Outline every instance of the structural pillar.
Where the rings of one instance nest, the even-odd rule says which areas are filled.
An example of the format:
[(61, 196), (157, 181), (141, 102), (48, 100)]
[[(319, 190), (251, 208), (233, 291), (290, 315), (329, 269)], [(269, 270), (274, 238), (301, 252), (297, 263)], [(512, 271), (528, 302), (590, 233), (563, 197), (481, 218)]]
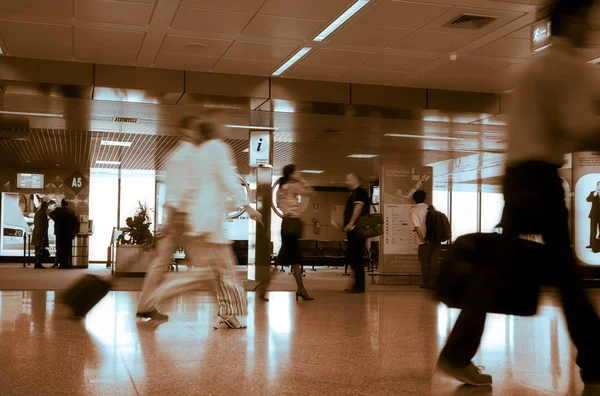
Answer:
[(256, 222), (251, 222), (255, 226), (254, 230), (250, 230), (249, 240), (248, 269), (248, 280), (252, 281), (261, 282), (267, 281), (270, 275), (272, 246), (271, 248), (271, 218), (272, 196), (272, 177), (273, 171), (272, 167), (273, 155), (273, 133), (270, 131), (250, 131), (250, 165), (252, 169), (255, 192), (255, 202), (256, 208), (261, 214), (263, 218), (263, 226)]

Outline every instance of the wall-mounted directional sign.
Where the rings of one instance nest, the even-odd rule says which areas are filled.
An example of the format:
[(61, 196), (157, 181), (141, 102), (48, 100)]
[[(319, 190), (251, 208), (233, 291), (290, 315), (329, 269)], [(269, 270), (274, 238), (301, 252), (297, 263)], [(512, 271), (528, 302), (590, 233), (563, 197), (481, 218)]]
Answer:
[(84, 189), (88, 186), (88, 180), (78, 171), (76, 171), (72, 174), (64, 181), (67, 186), (77, 195)]

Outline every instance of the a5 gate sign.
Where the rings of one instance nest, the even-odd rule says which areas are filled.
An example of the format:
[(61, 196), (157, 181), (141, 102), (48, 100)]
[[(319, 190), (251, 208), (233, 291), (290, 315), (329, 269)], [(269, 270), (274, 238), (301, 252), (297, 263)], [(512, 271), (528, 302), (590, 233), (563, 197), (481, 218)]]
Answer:
[(88, 180), (78, 171), (76, 171), (65, 180), (65, 184), (77, 195), (84, 189), (87, 187)]

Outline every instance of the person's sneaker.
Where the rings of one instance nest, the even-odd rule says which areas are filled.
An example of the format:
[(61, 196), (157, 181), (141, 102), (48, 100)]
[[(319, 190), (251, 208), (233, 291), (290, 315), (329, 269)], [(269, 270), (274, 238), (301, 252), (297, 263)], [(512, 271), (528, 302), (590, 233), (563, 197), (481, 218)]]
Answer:
[(142, 318), (148, 318), (148, 319), (164, 321), (168, 320), (169, 318), (166, 314), (162, 314), (156, 310), (152, 311), (143, 313), (139, 312), (136, 315), (137, 317)]
[(492, 385), (492, 379), (491, 375), (485, 374), (482, 373), (480, 368), (471, 363), (461, 368), (441, 359), (438, 362), (438, 369), (449, 376), (453, 377), (459, 381), (472, 386), (476, 386), (480, 387)]

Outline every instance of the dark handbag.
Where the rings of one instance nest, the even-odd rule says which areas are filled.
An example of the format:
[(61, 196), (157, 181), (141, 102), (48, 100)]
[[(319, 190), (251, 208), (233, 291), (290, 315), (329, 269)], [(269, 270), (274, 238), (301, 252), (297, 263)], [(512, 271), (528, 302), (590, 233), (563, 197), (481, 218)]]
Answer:
[(105, 297), (111, 287), (111, 283), (99, 277), (89, 274), (84, 276), (63, 292), (61, 293), (59, 298), (61, 302), (67, 305), (71, 310), (74, 317), (79, 318), (83, 317), (99, 302)]
[(295, 237), (300, 238), (302, 237), (303, 229), (303, 224), (300, 219), (296, 218), (284, 217), (282, 224), (282, 236), (291, 236)]
[(509, 251), (509, 260), (500, 252), (509, 250), (508, 239), (503, 234), (478, 233), (460, 236), (450, 248), (448, 258), (442, 261), (440, 267), (440, 274), (438, 282), (437, 298), (449, 307), (462, 309), (469, 296), (469, 292), (475, 282), (479, 281), (483, 271), (493, 271), (494, 276), (490, 276), (492, 285), (490, 305), (486, 308), (486, 312), (520, 316), (531, 316), (536, 315), (544, 266), (538, 264), (547, 262), (548, 258), (544, 245), (531, 241), (520, 239), (512, 246), (514, 251)]
[(44, 261), (49, 260), (50, 258), (50, 253), (48, 249), (47, 248), (43, 248), (41, 252), (41, 260)]
[(379, 236), (383, 234), (383, 227), (384, 221), (383, 216), (379, 213), (377, 213), (375, 208), (373, 204), (371, 204), (375, 213), (367, 215), (360, 216), (357, 221), (355, 227), (355, 233), (357, 238), (362, 239), (366, 239), (373, 238)]

